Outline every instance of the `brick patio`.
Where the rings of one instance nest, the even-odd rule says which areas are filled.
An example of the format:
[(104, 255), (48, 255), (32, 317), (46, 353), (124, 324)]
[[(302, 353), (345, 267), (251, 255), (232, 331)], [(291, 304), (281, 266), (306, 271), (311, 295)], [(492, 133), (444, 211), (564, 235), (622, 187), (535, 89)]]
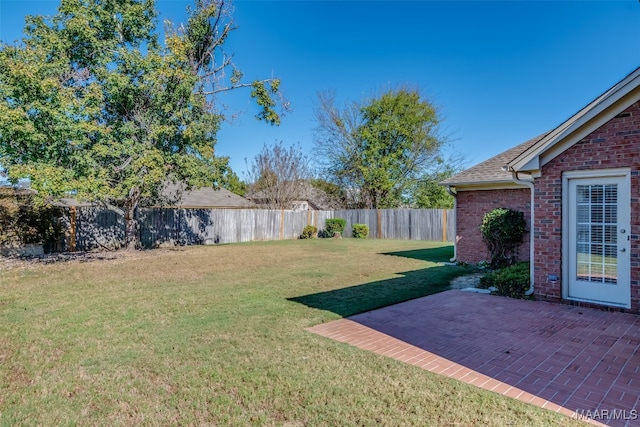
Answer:
[(309, 328), (311, 332), (420, 367), (510, 397), (570, 416), (591, 412), (602, 423), (613, 426), (640, 426), (640, 418), (635, 419), (640, 407), (640, 316), (543, 302), (527, 301), (451, 290)]

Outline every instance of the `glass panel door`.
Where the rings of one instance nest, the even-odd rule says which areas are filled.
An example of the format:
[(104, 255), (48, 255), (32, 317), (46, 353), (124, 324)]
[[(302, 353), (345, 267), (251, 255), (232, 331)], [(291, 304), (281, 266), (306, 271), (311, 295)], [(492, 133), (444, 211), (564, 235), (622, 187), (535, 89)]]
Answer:
[(578, 177), (568, 179), (567, 194), (565, 231), (566, 237), (567, 258), (563, 261), (567, 267), (567, 276), (564, 282), (566, 298), (583, 301), (593, 301), (601, 304), (630, 307), (630, 193), (628, 176), (611, 176), (607, 177)]
[(576, 185), (576, 192), (577, 231), (576, 240), (576, 280), (586, 280), (594, 283), (617, 284), (617, 268), (618, 264), (617, 255), (617, 199), (618, 189), (616, 184), (598, 185)]

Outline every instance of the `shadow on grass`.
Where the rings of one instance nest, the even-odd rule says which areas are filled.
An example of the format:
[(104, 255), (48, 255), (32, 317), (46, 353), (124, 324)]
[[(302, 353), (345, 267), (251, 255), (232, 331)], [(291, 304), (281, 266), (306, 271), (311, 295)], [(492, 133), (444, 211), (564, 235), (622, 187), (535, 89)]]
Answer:
[[(291, 298), (289, 300), (314, 308), (330, 311), (345, 317), (444, 291), (450, 289), (450, 280), (468, 272), (463, 267), (434, 265), (422, 269), (400, 273), (401, 277), (351, 286), (339, 289)], [(439, 248), (387, 253), (383, 255), (403, 256), (428, 261), (438, 261), (444, 258), (449, 259), (452, 255), (451, 247)]]
[(403, 257), (432, 262), (441, 263), (450, 261), (454, 254), (453, 247), (449, 245), (440, 247), (414, 250), (382, 253), (383, 255), (387, 255)]

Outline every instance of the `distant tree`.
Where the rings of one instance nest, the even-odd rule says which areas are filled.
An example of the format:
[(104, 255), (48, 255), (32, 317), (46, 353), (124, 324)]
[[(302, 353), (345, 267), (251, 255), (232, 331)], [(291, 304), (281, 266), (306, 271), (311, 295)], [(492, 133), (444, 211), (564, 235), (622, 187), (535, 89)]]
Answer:
[(313, 175), (308, 157), (304, 155), (299, 146), (285, 147), (281, 141), (271, 146), (265, 145), (261, 151), (255, 157), (248, 170), (249, 192), (248, 197), (263, 206), (270, 209), (290, 209), (294, 201), (303, 199), (305, 195), (305, 184)]
[(402, 205), (412, 187), (429, 169), (441, 162), (441, 150), (445, 141), (438, 133), (439, 119), (435, 106), (421, 96), (418, 90), (401, 89), (389, 90), (376, 97), (365, 102), (352, 102), (341, 110), (335, 105), (334, 95), (330, 93), (319, 93), (315, 113), (317, 124), (315, 142), (324, 170), (324, 178), (346, 190), (350, 206), (364, 208), (393, 208)]
[(438, 168), (425, 174), (418, 179), (410, 192), (407, 202), (411, 207), (426, 209), (452, 209), (454, 206), (454, 200), (444, 187), (438, 183), (462, 171), (464, 162), (461, 158), (450, 158), (442, 162)]
[(247, 184), (242, 180), (230, 169), (223, 177), (223, 182), (221, 186), (233, 193), (243, 197), (247, 194), (248, 188)]
[(62, 0), (57, 13), (53, 18), (29, 15), (21, 44), (0, 44), (0, 161), (12, 182), (27, 177), (40, 197), (56, 199), (71, 194), (80, 199), (96, 200), (122, 207), (125, 214), (128, 246), (133, 248), (137, 242), (135, 211), (141, 200), (153, 201), (160, 198), (162, 187), (168, 182), (182, 182), (186, 188), (232, 184), (233, 178), (226, 158), (215, 156), (216, 133), (225, 117), (216, 100), (221, 92), (247, 87), (260, 108), (257, 118), (278, 125), (279, 79), (269, 79), (243, 83), (241, 72), (224, 49), (228, 36), (235, 29), (229, 7), (224, 0), (195, 0), (195, 7), (188, 9), (187, 23), (178, 27), (166, 22), (164, 45), (158, 41), (154, 0), (86, 1)]
[(343, 209), (348, 207), (347, 192), (336, 184), (325, 180), (320, 178), (315, 178), (308, 181), (312, 186), (321, 192), (327, 195), (327, 196), (332, 202), (331, 204), (337, 209)]

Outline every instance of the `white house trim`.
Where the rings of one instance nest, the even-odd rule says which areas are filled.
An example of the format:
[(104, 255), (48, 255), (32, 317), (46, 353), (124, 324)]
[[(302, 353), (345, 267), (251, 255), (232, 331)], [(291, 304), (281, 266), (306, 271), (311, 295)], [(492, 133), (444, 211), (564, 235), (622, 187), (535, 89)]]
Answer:
[(635, 103), (640, 96), (640, 68), (638, 68), (613, 87), (559, 126), (527, 150), (520, 154), (507, 165), (509, 170), (524, 172), (538, 171), (546, 164), (573, 145), (581, 140), (595, 130), (609, 121), (622, 111)]
[[(562, 298), (566, 300), (593, 302), (604, 305), (619, 306), (616, 304), (611, 304), (578, 298), (569, 296), (569, 285), (570, 253), (572, 245), (568, 231), (569, 227), (570, 216), (568, 213), (570, 209), (569, 190), (570, 180), (575, 179), (594, 178), (616, 178), (618, 177), (625, 178), (627, 187), (630, 188), (630, 180), (631, 172), (630, 168), (613, 168), (609, 169), (568, 171), (563, 172), (562, 177), (562, 245), (561, 253), (562, 255), (562, 279), (561, 284)], [(629, 302), (621, 306), (630, 309), (630, 299)]]

